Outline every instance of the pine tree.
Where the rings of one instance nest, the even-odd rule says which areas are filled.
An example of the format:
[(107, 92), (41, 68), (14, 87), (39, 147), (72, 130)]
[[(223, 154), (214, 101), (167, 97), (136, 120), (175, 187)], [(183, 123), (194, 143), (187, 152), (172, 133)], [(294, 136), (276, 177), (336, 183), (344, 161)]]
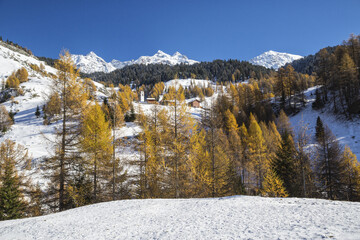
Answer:
[(323, 123), (319, 115), (316, 122), (315, 132), (315, 136), (317, 141), (320, 142), (321, 142), (324, 136), (324, 128)]
[(23, 201), (21, 192), (19, 178), (17, 177), (17, 173), (13, 162), (9, 160), (5, 160), (3, 168), (4, 168), (4, 172), (1, 176), (0, 197), (0, 220), (6, 220), (19, 218), (23, 217), (23, 213), (25, 209), (25, 202)]
[(24, 191), (27, 186), (27, 181), (22, 174), (18, 174), (16, 168), (30, 168), (28, 160), (27, 153), (23, 146), (18, 145), (14, 142), (10, 140), (6, 140), (0, 144), (0, 220), (5, 220), (19, 218), (25, 216), (26, 204), (27, 204), (24, 199)]
[(278, 177), (274, 171), (270, 169), (271, 170), (268, 170), (264, 178), (263, 187), (261, 191), (262, 196), (273, 197), (287, 197), (288, 195), (286, 191), (282, 180)]
[(39, 118), (41, 114), (40, 111), (38, 104), (36, 110), (35, 115), (38, 119)]
[(290, 195), (291, 196), (297, 196), (299, 191), (299, 187), (297, 183), (298, 178), (297, 174), (297, 170), (296, 170), (298, 166), (296, 162), (295, 153), (296, 155), (293, 139), (289, 133), (285, 132), (282, 138), (281, 145), (276, 153), (276, 157), (271, 161), (271, 167), (276, 174), (283, 182), (285, 188)]
[(325, 124), (323, 134), (317, 141), (317, 152), (316, 173), (318, 180), (321, 192), (326, 194), (326, 197), (330, 199), (341, 199), (341, 181), (343, 169), (343, 166), (341, 162), (341, 148), (338, 141), (329, 128)]

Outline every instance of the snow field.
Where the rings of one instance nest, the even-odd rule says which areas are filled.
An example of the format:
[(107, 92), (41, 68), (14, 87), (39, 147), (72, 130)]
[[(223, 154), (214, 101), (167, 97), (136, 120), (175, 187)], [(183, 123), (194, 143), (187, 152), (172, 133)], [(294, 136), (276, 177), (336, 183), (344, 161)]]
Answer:
[(358, 219), (360, 212), (360, 203), (333, 201), (316, 199), (278, 198), (268, 198), (244, 196), (234, 196), (234, 197), (199, 199), (164, 199), (126, 200), (95, 204), (50, 215), (32, 218), (0, 222), (0, 239), (12, 240), (19, 239), (99, 239), (236, 239), (322, 239), (326, 238), (337, 239), (360, 239), (360, 223)]

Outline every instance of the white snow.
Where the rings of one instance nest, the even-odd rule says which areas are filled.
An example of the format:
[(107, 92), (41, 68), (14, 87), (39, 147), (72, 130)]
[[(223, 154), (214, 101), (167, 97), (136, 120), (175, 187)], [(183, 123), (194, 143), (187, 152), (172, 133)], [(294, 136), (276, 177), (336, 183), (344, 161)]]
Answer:
[(175, 79), (165, 82), (165, 86), (166, 88), (171, 87), (169, 86), (175, 87), (176, 91), (181, 85), (184, 89), (191, 86), (206, 87), (211, 86), (209, 87), (213, 87), (214, 85), (214, 83), (209, 80), (195, 79), (190, 78), (186, 79)]
[(85, 55), (78, 55), (72, 54), (72, 59), (81, 72), (88, 73), (99, 72), (103, 72), (108, 73), (117, 69), (110, 63), (107, 63), (105, 60), (98, 56), (93, 52), (90, 52), (90, 53), (84, 56)]
[(342, 116), (337, 116), (328, 111), (316, 110), (312, 109), (312, 104), (315, 100), (315, 91), (317, 87), (312, 87), (314, 88), (309, 88), (306, 92), (306, 96), (308, 101), (305, 108), (301, 110), (301, 112), (294, 116), (290, 116), (290, 121), (295, 129), (299, 127), (299, 123), (302, 121), (306, 124), (308, 124), (309, 131), (307, 132), (311, 135), (313, 144), (315, 141), (314, 136), (317, 117), (320, 116), (321, 120), (327, 125), (342, 145), (348, 145), (351, 149), (353, 153), (357, 156), (358, 162), (360, 159), (360, 119), (358, 118), (351, 120), (346, 120), (339, 118)]
[(360, 233), (360, 223), (358, 219), (360, 212), (360, 203), (333, 201), (315, 199), (279, 198), (268, 198), (244, 196), (234, 196), (234, 197), (199, 199), (171, 199), (124, 200), (91, 205), (45, 216), (0, 222), (0, 239), (18, 240), (79, 239), (218, 239), (333, 239), (359, 239)]
[(83, 55), (71, 55), (76, 65), (81, 71), (85, 73), (102, 72), (108, 73), (117, 69), (120, 69), (126, 66), (136, 64), (146, 64), (144, 65), (153, 64), (166, 64), (171, 66), (182, 63), (191, 65), (199, 62), (194, 60), (189, 59), (184, 55), (177, 52), (172, 55), (167, 54), (160, 50), (152, 56), (142, 56), (135, 60), (125, 61), (121, 61), (113, 59), (111, 62), (107, 63), (105, 60), (98, 56), (93, 52), (91, 52), (85, 56)]
[(276, 70), (288, 63), (290, 63), (295, 60), (302, 58), (304, 58), (301, 56), (287, 53), (283, 53), (270, 50), (256, 57), (251, 59), (249, 62), (253, 64), (263, 66), (267, 68), (272, 68)]

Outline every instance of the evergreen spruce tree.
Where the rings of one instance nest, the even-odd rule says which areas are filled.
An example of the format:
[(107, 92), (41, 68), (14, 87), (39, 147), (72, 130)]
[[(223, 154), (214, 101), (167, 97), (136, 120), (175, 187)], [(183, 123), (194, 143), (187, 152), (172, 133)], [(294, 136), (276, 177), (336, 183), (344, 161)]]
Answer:
[(283, 181), (285, 188), (290, 195), (291, 196), (297, 196), (299, 191), (297, 182), (298, 178), (297, 171), (297, 167), (295, 155), (296, 154), (293, 139), (289, 133), (285, 132), (282, 138), (281, 145), (276, 153), (276, 157), (272, 160), (271, 165), (272, 170), (274, 171), (279, 178)]
[(0, 220), (4, 220), (15, 219), (20, 218), (24, 216), (24, 211), (26, 206), (21, 192), (20, 185), (20, 181), (15, 167), (14, 160), (10, 158), (5, 160), (3, 164), (3, 172), (0, 177), (1, 181), (0, 190)]
[(35, 115), (38, 119), (39, 118), (41, 114), (40, 111), (38, 104), (36, 110)]
[(315, 136), (317, 141), (322, 141), (322, 140), (324, 136), (324, 128), (323, 123), (319, 115), (316, 122), (315, 132)]
[(341, 155), (342, 153), (341, 148), (338, 141), (329, 128), (325, 124), (323, 134), (320, 134), (320, 136), (317, 140), (317, 144), (316, 148), (317, 154), (316, 169), (316, 173), (321, 193), (326, 194), (326, 198), (331, 199), (342, 199), (343, 195), (341, 187), (341, 179), (343, 175), (343, 171), (344, 167), (342, 163)]

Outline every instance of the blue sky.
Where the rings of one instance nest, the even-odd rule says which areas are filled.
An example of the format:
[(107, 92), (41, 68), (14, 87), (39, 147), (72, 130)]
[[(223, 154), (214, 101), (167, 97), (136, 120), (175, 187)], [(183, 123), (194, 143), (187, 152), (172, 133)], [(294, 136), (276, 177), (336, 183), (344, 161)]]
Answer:
[(159, 49), (170, 54), (178, 51), (193, 59), (201, 61), (211, 61), (215, 59), (234, 59), (247, 60), (268, 50), (272, 50), (302, 55), (313, 54), (321, 48), (338, 44), (349, 37), (351, 33), (360, 34), (360, 1), (343, 0), (335, 1), (310, 0), (286, 1), (269, 0), (265, 1), (196, 0), (166, 1), (138, 1), (134, 0), (114, 1), (107, 0), (37, 1), (0, 0), (0, 35), (32, 50), (35, 55), (57, 58), (61, 49), (65, 48), (76, 54), (86, 54), (92, 50), (107, 61), (114, 59), (123, 60), (135, 59), (142, 55), (152, 55)]

